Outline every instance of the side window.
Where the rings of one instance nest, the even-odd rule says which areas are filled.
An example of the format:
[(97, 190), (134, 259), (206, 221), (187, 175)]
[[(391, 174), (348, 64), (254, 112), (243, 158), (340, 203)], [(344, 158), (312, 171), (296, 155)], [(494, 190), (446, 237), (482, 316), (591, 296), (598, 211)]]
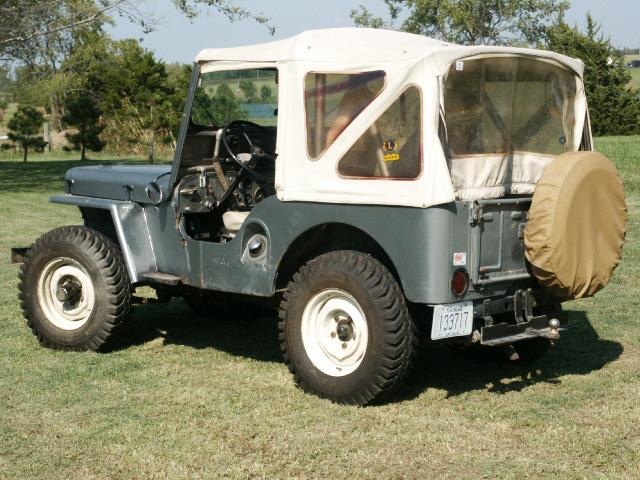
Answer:
[(384, 112), (343, 157), (338, 164), (338, 173), (343, 177), (413, 179), (419, 177), (422, 167), (421, 128), (421, 95), (418, 87), (411, 86)]
[(329, 147), (346, 127), (360, 114), (383, 89), (386, 75), (381, 70), (363, 73), (352, 74), (316, 73), (312, 72), (307, 74), (305, 78), (305, 96), (307, 143), (307, 149), (311, 158), (317, 158)]

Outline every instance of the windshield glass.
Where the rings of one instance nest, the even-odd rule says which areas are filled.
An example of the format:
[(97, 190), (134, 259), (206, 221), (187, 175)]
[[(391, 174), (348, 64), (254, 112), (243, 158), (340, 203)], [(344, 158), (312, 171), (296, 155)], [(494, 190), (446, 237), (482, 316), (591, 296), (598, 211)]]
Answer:
[(225, 125), (234, 120), (247, 120), (262, 126), (276, 126), (277, 122), (278, 89), (277, 80), (277, 69), (246, 69), (238, 70), (208, 72), (201, 74), (192, 109), (191, 119), (195, 124), (209, 126), (218, 126)]
[(579, 141), (575, 133), (577, 78), (575, 74), (553, 62), (523, 57), (494, 57), (461, 60), (453, 63), (446, 76), (444, 103), (448, 147), (450, 157), (521, 153), (525, 152), (553, 156), (578, 149)]

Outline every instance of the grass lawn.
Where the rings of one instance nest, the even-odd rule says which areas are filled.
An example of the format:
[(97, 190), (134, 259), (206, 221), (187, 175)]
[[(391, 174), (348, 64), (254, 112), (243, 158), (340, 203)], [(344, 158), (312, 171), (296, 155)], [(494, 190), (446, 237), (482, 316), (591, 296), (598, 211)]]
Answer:
[(636, 68), (634, 69), (629, 69), (629, 73), (631, 74), (632, 78), (631, 82), (630, 83), (632, 87), (637, 89), (640, 88), (640, 69)]
[(25, 165), (15, 160), (0, 162), (0, 437), (0, 478), (92, 479), (115, 478), (429, 478), (640, 478), (640, 469), (640, 249), (640, 138), (598, 138), (597, 147), (614, 159), (623, 174), (628, 196), (630, 219), (624, 258), (611, 284), (594, 298), (567, 304), (574, 327), (565, 333), (548, 355), (531, 368), (503, 364), (486, 358), (467, 359), (440, 346), (422, 350), (406, 387), (390, 404), (363, 408), (338, 406), (298, 391), (278, 353), (275, 317), (204, 320), (194, 317), (180, 300), (164, 305), (137, 306), (118, 337), (114, 351), (104, 354), (55, 352), (40, 347), (23, 320), (16, 299), (17, 267), (8, 263), (10, 246), (27, 245), (50, 228), (81, 221), (76, 208), (48, 205), (46, 197), (61, 190), (64, 171), (78, 162), (35, 160)]

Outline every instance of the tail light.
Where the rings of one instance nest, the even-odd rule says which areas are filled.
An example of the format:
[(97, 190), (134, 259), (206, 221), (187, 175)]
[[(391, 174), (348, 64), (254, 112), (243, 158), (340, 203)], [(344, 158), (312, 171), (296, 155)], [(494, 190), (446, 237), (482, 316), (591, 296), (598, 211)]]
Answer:
[(469, 285), (469, 276), (465, 268), (460, 268), (455, 270), (452, 276), (451, 283), (451, 289), (454, 295), (458, 297), (463, 296), (467, 292)]

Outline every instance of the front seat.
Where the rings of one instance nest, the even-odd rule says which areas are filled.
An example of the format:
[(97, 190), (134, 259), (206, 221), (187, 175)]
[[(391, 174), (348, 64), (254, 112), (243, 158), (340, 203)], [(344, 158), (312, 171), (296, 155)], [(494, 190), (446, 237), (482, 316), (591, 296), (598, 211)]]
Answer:
[(246, 219), (250, 212), (246, 211), (226, 211), (222, 216), (224, 227), (230, 234), (234, 234), (238, 232)]

